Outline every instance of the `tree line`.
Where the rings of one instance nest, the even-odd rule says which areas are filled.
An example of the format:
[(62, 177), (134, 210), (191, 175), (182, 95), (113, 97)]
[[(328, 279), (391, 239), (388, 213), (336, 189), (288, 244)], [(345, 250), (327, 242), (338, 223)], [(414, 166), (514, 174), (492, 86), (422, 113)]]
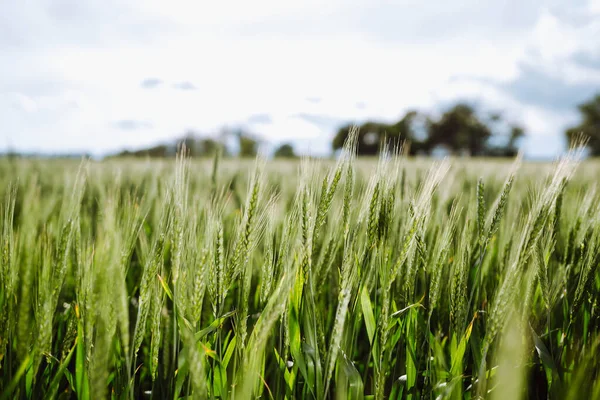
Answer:
[(235, 154), (241, 157), (256, 157), (260, 141), (256, 136), (241, 129), (223, 129), (215, 138), (209, 137), (202, 137), (193, 131), (189, 131), (180, 139), (171, 143), (165, 144), (161, 144), (148, 148), (132, 151), (126, 150), (114, 155), (113, 157), (140, 157), (163, 158), (175, 156), (178, 150), (179, 146), (184, 145), (190, 157), (211, 157), (219, 150), (224, 156), (230, 156), (234, 154), (231, 147), (235, 147)]
[[(412, 155), (431, 155), (438, 151), (444, 153), (478, 156), (499, 156), (510, 157), (515, 155), (518, 151), (518, 142), (525, 135), (525, 130), (519, 125), (506, 122), (499, 113), (491, 113), (487, 115), (479, 115), (473, 107), (465, 103), (459, 103), (449, 109), (437, 118), (417, 111), (409, 111), (398, 121), (391, 124), (369, 121), (359, 126), (358, 143), (358, 153), (364, 155), (374, 155), (378, 153), (384, 144), (391, 147), (404, 143), (408, 143), (408, 152)], [(334, 137), (332, 145), (334, 150), (340, 149), (354, 127), (350, 124), (340, 128)]]
[[(501, 113), (481, 113), (468, 103), (457, 103), (438, 116), (434, 116), (414, 110), (406, 112), (404, 116), (396, 122), (392, 123), (369, 121), (359, 125), (357, 151), (359, 155), (376, 156), (385, 145), (389, 148), (402, 144), (406, 144), (406, 151), (412, 155), (427, 155), (444, 154), (495, 157), (512, 157), (517, 154), (520, 142), (526, 134), (525, 129), (518, 124), (506, 120)], [(212, 156), (219, 148), (225, 155), (237, 155), (241, 157), (256, 157), (260, 142), (258, 137), (241, 129), (224, 130), (215, 138), (200, 137), (191, 132), (178, 141), (171, 144), (164, 144), (136, 151), (124, 151), (115, 156), (152, 157), (171, 157), (177, 152), (177, 144), (183, 142), (192, 157)], [(600, 156), (600, 93), (577, 107), (582, 121), (576, 126), (568, 128), (565, 133), (569, 145), (582, 135), (588, 139), (587, 145), (591, 156)], [(339, 128), (333, 138), (331, 145), (334, 152), (340, 149), (355, 125), (349, 123)], [(275, 149), (273, 156), (291, 158), (296, 156), (293, 146), (289, 143), (284, 143)]]

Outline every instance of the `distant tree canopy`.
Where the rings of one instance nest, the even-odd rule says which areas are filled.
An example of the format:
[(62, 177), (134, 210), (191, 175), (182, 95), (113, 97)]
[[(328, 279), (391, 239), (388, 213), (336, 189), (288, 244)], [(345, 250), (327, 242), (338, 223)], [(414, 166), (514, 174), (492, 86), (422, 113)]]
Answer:
[(239, 157), (254, 157), (257, 155), (258, 147), (258, 141), (248, 136), (239, 136)]
[[(462, 154), (466, 153), (475, 156), (511, 156), (516, 154), (518, 141), (525, 133), (524, 129), (516, 125), (507, 125), (497, 113), (485, 119), (478, 115), (473, 107), (464, 103), (459, 103), (448, 110), (436, 119), (415, 111), (410, 111), (400, 120), (394, 124), (386, 124), (369, 121), (359, 126), (358, 147), (358, 155), (374, 155), (378, 153), (385, 139), (389, 147), (404, 141), (409, 143), (409, 154), (430, 154), (437, 149), (441, 148), (453, 154)], [(333, 150), (341, 149), (353, 126), (347, 125), (339, 129), (332, 143)], [(498, 136), (502, 136), (499, 144), (497, 139), (492, 143)]]
[(255, 157), (258, 151), (259, 141), (252, 135), (241, 130), (228, 130), (224, 129), (216, 138), (206, 137), (201, 137), (192, 131), (187, 132), (182, 139), (177, 140), (170, 143), (157, 145), (152, 147), (134, 151), (123, 151), (113, 156), (116, 157), (143, 157), (160, 158), (173, 157), (177, 152), (180, 145), (185, 145), (187, 154), (192, 157), (212, 157), (220, 148), (224, 156), (231, 155), (225, 143), (229, 140), (236, 142), (238, 149), (238, 155), (241, 157)]
[[(377, 155), (384, 140), (389, 147), (400, 145), (403, 142), (407, 141), (416, 146), (409, 150), (413, 154), (421, 149), (421, 142), (417, 139), (414, 127), (414, 123), (421, 115), (415, 111), (409, 111), (401, 120), (394, 124), (387, 124), (370, 121), (363, 124), (359, 127), (357, 148), (358, 155)], [(350, 124), (340, 128), (334, 137), (332, 145), (334, 150), (341, 149), (354, 126)]]
[(259, 142), (258, 138), (254, 135), (240, 128), (233, 129), (223, 128), (220, 134), (221, 139), (225, 141), (229, 139), (234, 139), (237, 143), (238, 151), (237, 155), (240, 157), (255, 157), (258, 152)]
[(161, 158), (174, 157), (178, 150), (178, 146), (185, 145), (187, 154), (192, 157), (209, 157), (214, 155), (220, 147), (225, 154), (227, 154), (227, 150), (220, 140), (213, 138), (201, 137), (192, 131), (188, 131), (182, 138), (167, 144), (161, 144), (147, 148), (134, 151), (125, 150), (113, 156), (116, 157), (140, 157)]
[(581, 117), (581, 121), (579, 125), (569, 128), (566, 132), (566, 134), (569, 144), (573, 143), (582, 135), (589, 140), (588, 141), (587, 145), (592, 156), (600, 156), (600, 93), (593, 98), (586, 102), (578, 106)]
[(275, 158), (295, 158), (296, 156), (293, 146), (291, 144), (285, 143), (287, 144), (283, 144), (276, 149), (273, 154)]
[(443, 114), (439, 120), (429, 120), (427, 144), (428, 149), (441, 145), (454, 152), (466, 152), (471, 155), (476, 156), (485, 155), (488, 141), (492, 135), (491, 129), (477, 117), (474, 110), (470, 106), (463, 104), (458, 104)]
[(198, 138), (191, 136), (187, 136), (181, 141), (185, 145), (189, 153), (192, 157), (211, 156), (215, 154), (219, 147), (224, 147), (221, 143), (214, 139), (210, 138)]
[(172, 156), (176, 154), (176, 146), (162, 145), (158, 145), (149, 148), (138, 150), (133, 151), (125, 150), (114, 155), (113, 157), (143, 157), (160, 158), (164, 158)]
[(219, 147), (224, 148), (223, 144), (217, 140), (212, 138), (204, 138), (196, 136), (193, 132), (188, 132), (188, 134), (179, 142), (185, 145), (189, 155), (193, 157), (209, 157), (214, 155), (218, 151)]

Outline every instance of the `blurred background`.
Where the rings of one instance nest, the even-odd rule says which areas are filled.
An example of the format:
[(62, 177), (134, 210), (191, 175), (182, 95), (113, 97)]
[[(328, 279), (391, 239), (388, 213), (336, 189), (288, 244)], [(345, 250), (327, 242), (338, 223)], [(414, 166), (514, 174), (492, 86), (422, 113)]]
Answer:
[(359, 153), (376, 154), (384, 134), (390, 141), (409, 140), (412, 154), (434, 155), (461, 154), (484, 156), (511, 156), (521, 148), (529, 159), (552, 159), (567, 147), (569, 138), (580, 132), (590, 137), (589, 154), (600, 154), (600, 0), (542, 1), (533, 0), (424, 2), (413, 0), (392, 1), (354, 0), (254, 1), (56, 0), (0, 1), (0, 153), (55, 156), (173, 155), (178, 141), (185, 140), (195, 156), (210, 155), (222, 142), (228, 154), (253, 156), (257, 151), (278, 156), (306, 155), (329, 156), (339, 147), (353, 124), (361, 126)]

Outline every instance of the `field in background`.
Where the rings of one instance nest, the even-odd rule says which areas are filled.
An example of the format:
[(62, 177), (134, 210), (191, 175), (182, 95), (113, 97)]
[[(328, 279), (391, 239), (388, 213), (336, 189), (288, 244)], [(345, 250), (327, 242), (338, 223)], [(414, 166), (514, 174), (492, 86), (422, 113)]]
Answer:
[(557, 164), (491, 160), (355, 159), (349, 150), (337, 161), (252, 161), (210, 160), (77, 162), (73, 161), (0, 160), (0, 399), (17, 398), (146, 398), (161, 399), (196, 398), (432, 399), (489, 398), (600, 398), (600, 319), (598, 305), (600, 290), (600, 195), (597, 191), (600, 165), (594, 161), (578, 165), (573, 153)]

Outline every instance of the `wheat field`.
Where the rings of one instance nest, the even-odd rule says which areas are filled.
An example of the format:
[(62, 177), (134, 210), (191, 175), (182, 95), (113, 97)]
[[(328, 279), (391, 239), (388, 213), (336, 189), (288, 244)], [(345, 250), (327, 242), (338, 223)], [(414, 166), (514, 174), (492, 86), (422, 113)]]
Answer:
[(182, 155), (171, 161), (144, 160), (78, 161), (0, 159), (0, 399), (402, 399), (600, 399), (600, 269), (600, 195), (598, 191), (599, 163), (579, 160), (578, 150), (572, 150), (555, 163), (533, 163), (517, 160), (411, 159), (389, 153), (378, 160), (356, 159), (351, 142), (336, 161), (191, 160)]

